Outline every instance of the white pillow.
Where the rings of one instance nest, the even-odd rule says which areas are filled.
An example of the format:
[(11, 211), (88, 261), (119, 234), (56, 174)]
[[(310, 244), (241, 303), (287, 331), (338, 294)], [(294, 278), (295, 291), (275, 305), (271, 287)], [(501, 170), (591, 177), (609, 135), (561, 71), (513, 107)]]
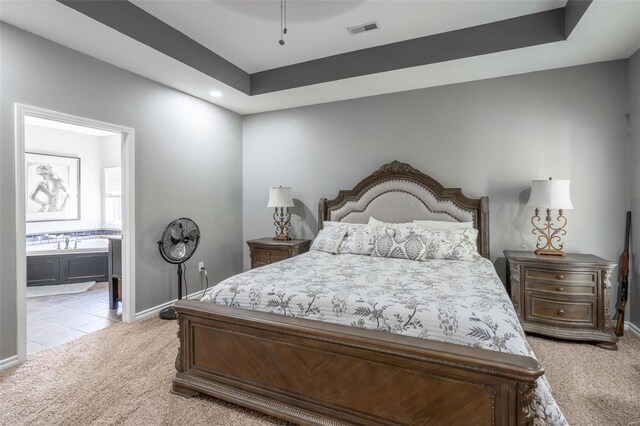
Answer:
[(373, 217), (369, 217), (368, 225), (373, 226), (386, 226), (391, 228), (404, 227), (416, 227), (417, 225), (411, 222), (403, 223), (389, 223), (383, 222), (378, 220)]
[(374, 247), (373, 245), (375, 237), (380, 234), (388, 232), (393, 236), (394, 231), (385, 226), (370, 226), (366, 224), (345, 224), (347, 232), (338, 250), (338, 254), (348, 254), (371, 255)]
[(479, 257), (477, 242), (478, 231), (473, 228), (467, 228), (465, 229), (446, 230), (440, 231), (424, 230), (420, 233), (426, 245), (426, 251), (422, 260), (435, 259), (440, 259), (472, 261)]
[(329, 221), (323, 221), (324, 229), (345, 229), (346, 233), (338, 249), (337, 254), (372, 255), (374, 237), (382, 232), (388, 232), (389, 228), (385, 226), (370, 226), (367, 224), (363, 224)]
[(327, 227), (329, 228), (322, 229), (314, 240), (310, 249), (313, 250), (321, 251), (333, 254), (337, 254), (339, 246), (347, 232), (346, 228), (342, 227)]
[(323, 221), (323, 230), (324, 228), (337, 227), (343, 227), (347, 224), (343, 222), (331, 221)]
[(389, 230), (389, 229), (393, 230), (392, 236), (401, 239), (407, 238), (413, 230), (419, 231), (422, 229), (418, 225), (411, 222), (403, 223), (388, 223), (382, 222), (372, 217), (370, 217), (368, 225), (379, 231), (375, 233), (378, 234), (380, 230), (384, 229)]
[(474, 228), (472, 221), (468, 222), (451, 222), (447, 221), (425, 220), (413, 220), (413, 224), (418, 226), (421, 228), (434, 231), (447, 230), (463, 229)]

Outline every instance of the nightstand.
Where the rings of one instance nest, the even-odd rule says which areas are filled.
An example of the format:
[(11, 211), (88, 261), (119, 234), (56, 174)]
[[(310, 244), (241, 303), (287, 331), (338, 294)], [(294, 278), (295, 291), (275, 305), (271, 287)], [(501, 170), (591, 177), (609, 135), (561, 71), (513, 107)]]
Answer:
[(275, 240), (272, 238), (268, 237), (246, 241), (249, 247), (251, 259), (251, 269), (262, 266), (293, 257), (309, 251), (311, 240), (305, 239), (279, 240)]
[(507, 263), (507, 287), (510, 291), (511, 299), (524, 330), (528, 332), (565, 339), (598, 342), (598, 346), (616, 351), (618, 338), (615, 336), (610, 314), (610, 300), (611, 274), (616, 264), (590, 254), (567, 254), (563, 256), (544, 256), (522, 251), (504, 251)]

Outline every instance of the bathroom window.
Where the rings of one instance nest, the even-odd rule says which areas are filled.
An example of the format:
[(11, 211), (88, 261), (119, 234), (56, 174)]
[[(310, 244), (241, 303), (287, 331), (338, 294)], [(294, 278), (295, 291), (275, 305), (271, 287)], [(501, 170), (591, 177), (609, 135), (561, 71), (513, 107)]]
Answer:
[(104, 202), (105, 210), (104, 214), (105, 220), (105, 226), (110, 227), (120, 227), (122, 224), (122, 192), (121, 171), (121, 167), (104, 168), (104, 182), (105, 188), (104, 192), (105, 196)]

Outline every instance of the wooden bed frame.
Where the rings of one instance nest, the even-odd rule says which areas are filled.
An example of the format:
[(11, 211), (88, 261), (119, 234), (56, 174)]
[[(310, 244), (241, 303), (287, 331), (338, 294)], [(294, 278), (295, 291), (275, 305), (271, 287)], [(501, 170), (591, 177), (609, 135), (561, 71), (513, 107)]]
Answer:
[[(300, 424), (382, 424), (531, 425), (535, 417), (534, 397), (537, 378), (544, 374), (541, 365), (533, 358), (405, 336), (189, 300), (182, 300), (175, 305), (178, 316), (180, 345), (171, 392), (187, 396), (206, 394)], [(483, 256), (489, 257), (488, 198), (469, 199), (458, 189), (448, 189), (404, 163), (392, 162), (360, 182), (352, 191), (341, 191), (335, 200), (320, 200), (319, 227), (324, 220), (362, 221), (368, 206), (379, 194), (386, 194), (397, 184), (397, 196), (415, 186), (428, 191), (428, 202), (444, 208), (427, 214), (460, 216), (449, 220), (472, 219), (479, 232), (478, 247)]]

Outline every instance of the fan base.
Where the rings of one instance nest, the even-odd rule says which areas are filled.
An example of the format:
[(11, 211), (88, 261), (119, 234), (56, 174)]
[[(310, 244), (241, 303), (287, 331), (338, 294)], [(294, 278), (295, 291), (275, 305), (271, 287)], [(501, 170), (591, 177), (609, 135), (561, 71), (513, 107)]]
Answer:
[(159, 315), (160, 319), (167, 320), (176, 320), (177, 318), (177, 314), (174, 309), (172, 305), (160, 311)]

